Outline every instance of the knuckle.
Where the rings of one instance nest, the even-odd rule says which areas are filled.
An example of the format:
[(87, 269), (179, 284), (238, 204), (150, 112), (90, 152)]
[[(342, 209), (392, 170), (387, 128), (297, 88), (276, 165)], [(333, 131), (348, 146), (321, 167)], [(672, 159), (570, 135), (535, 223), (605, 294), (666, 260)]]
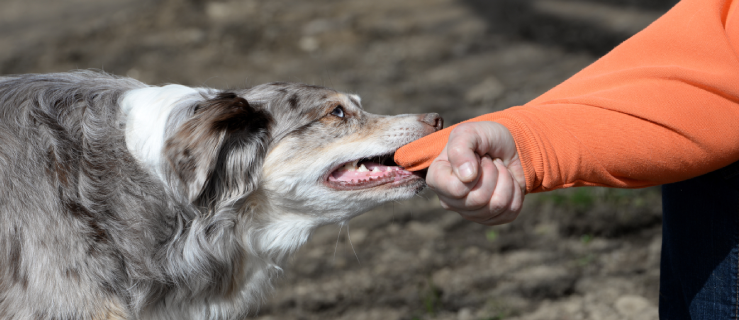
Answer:
[(456, 199), (461, 199), (467, 197), (469, 193), (469, 189), (463, 185), (455, 183), (451, 183), (447, 189), (447, 193), (452, 197)]
[(483, 198), (478, 196), (468, 196), (466, 200), (465, 204), (469, 209), (474, 210), (478, 209), (483, 208), (488, 204), (486, 199)]
[(476, 125), (475, 123), (465, 122), (467, 123), (462, 123), (457, 126), (454, 130), (456, 134), (462, 134), (471, 133), (475, 131), (475, 127)]
[(502, 213), (505, 209), (505, 204), (504, 204), (499, 201), (491, 201), (488, 206), (489, 211), (491, 214), (498, 215)]
[(472, 151), (469, 148), (462, 145), (455, 145), (448, 149), (448, 153), (449, 157), (453, 159), (461, 157)]
[(437, 182), (438, 178), (437, 179), (439, 169), (437, 167), (433, 162), (429, 167), (426, 174), (426, 181), (428, 185), (434, 184), (434, 186)]
[(510, 211), (517, 213), (519, 213), (522, 209), (523, 205), (522, 201), (515, 201), (511, 204), (510, 209)]
[(465, 197), (470, 193), (470, 188), (466, 185), (454, 177), (447, 177), (447, 179), (434, 175), (430, 176), (427, 176), (426, 181), (427, 186), (433, 191), (440, 195), (441, 195), (456, 199), (460, 199)]
[(489, 210), (496, 212), (501, 212), (509, 208), (512, 201), (512, 195), (509, 195), (504, 192), (499, 192), (496, 188), (496, 192), (491, 197), (490, 201)]
[(426, 183), (429, 188), (433, 190), (436, 190), (438, 186), (437, 183), (436, 179), (435, 179), (431, 177), (427, 177)]

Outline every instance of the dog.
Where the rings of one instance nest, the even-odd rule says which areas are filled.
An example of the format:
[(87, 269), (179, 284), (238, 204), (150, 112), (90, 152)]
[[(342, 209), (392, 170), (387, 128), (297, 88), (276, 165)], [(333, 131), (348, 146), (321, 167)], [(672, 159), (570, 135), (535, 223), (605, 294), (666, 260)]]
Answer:
[(0, 319), (240, 319), (259, 306), (288, 257), (302, 245), (317, 226), (342, 223), (382, 203), (410, 198), (425, 187), (424, 178), (395, 165), (391, 159), (396, 148), (442, 128), (442, 119), (436, 114), (381, 116), (363, 111), (359, 97), (318, 86), (281, 82), (269, 83), (241, 90), (221, 90), (174, 85), (150, 86), (133, 79), (92, 71), (0, 77)]

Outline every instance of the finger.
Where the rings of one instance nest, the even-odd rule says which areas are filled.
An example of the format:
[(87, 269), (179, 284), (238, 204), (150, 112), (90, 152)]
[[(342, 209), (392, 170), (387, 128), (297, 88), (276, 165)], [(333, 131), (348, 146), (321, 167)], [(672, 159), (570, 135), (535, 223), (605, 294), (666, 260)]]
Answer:
[(478, 180), (476, 179), (470, 183), (465, 183), (459, 180), (457, 176), (453, 172), (451, 165), (445, 158), (445, 156), (439, 156), (430, 166), (427, 173), (426, 180), (428, 185), (440, 198), (451, 199), (461, 199), (467, 196), (472, 189), (477, 185)]
[(492, 216), (497, 216), (508, 210), (512, 201), (515, 187), (512, 176), (500, 159), (495, 159), (494, 164), (499, 172), (498, 174), (497, 187), (489, 201), (488, 208)]
[[(487, 225), (498, 225), (513, 222), (518, 216), (522, 208), (524, 194), (522, 188), (518, 185), (517, 181), (509, 171), (507, 173), (501, 174), (501, 177), (510, 181), (511, 191), (510, 197), (501, 193), (501, 197), (507, 204), (492, 204), (498, 206), (502, 206), (500, 213), (481, 223)], [(491, 199), (491, 203), (495, 203), (496, 199)], [(497, 164), (502, 166), (502, 162)]]
[(517, 184), (513, 177), (504, 165), (501, 160), (497, 159), (494, 161), (498, 174), (497, 186), (493, 195), (490, 199), (486, 208), (459, 212), (464, 218), (479, 223), (486, 225), (498, 225), (512, 222), (516, 219), (520, 210), (523, 198), (521, 189)]
[(471, 183), (477, 178), (479, 170), (479, 164), (480, 158), (477, 152), (481, 137), (479, 132), (476, 130), (474, 125), (466, 124), (461, 124), (451, 132), (447, 145), (447, 156), (454, 173), (460, 181), (467, 183)]
[(440, 200), (445, 202), (446, 205), (450, 207), (452, 211), (456, 211), (461, 210), (466, 211), (475, 210), (487, 207), (491, 197), (496, 188), (496, 182), (498, 178), (498, 170), (495, 166), (492, 159), (487, 156), (481, 157), (481, 174), (478, 178), (475, 184), (466, 196), (462, 198), (448, 197), (440, 194), (439, 196)]
[(514, 177), (513, 181), (515, 186), (514, 188), (514, 192), (513, 201), (511, 202), (510, 211), (515, 212), (517, 216), (521, 211), (523, 207), (523, 203), (525, 195), (524, 188), (519, 185), (518, 180)]

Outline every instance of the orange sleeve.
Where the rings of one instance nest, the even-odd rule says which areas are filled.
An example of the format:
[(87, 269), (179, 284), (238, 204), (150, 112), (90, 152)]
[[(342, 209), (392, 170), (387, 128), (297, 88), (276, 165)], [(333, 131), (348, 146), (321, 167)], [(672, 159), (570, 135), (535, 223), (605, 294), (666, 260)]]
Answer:
[[(506, 126), (514, 136), (525, 173), (528, 192), (535, 192), (575, 186), (602, 186), (632, 188), (651, 186), (683, 180), (715, 170), (739, 160), (739, 4), (739, 0), (683, 0), (656, 22), (565, 82), (525, 105), (478, 117), (468, 121), (496, 121)], [(405, 146), (396, 152), (396, 163), (412, 170), (424, 169), (442, 151), (453, 126)]]

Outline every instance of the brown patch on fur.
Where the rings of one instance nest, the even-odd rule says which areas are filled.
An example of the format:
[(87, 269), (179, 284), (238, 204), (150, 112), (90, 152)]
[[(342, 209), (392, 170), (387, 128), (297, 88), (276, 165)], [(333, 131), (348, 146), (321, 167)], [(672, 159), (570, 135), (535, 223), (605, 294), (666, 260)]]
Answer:
[(80, 276), (79, 271), (77, 268), (71, 267), (73, 268), (67, 268), (65, 271), (65, 276), (70, 279), (75, 280), (75, 282), (79, 282), (80, 280)]
[(221, 147), (228, 142), (228, 136), (237, 136), (241, 133), (251, 134), (260, 131), (266, 131), (272, 119), (266, 112), (255, 109), (244, 99), (231, 92), (225, 92), (216, 97), (201, 104), (192, 118), (180, 126), (178, 132), (165, 143), (164, 153), (180, 179), (185, 185), (188, 198), (193, 201), (201, 195), (219, 160)]
[(268, 85), (275, 86), (286, 86), (291, 84), (287, 82), (271, 82), (273, 83), (268, 83)]
[(361, 104), (354, 98), (350, 96), (348, 96), (348, 99), (354, 104), (358, 107), (361, 107)]
[(294, 94), (288, 99), (288, 103), (291, 109), (297, 109), (299, 104), (299, 99), (297, 95), (298, 94)]
[(9, 266), (11, 270), (12, 280), (21, 285), (25, 290), (28, 286), (28, 277), (23, 269), (22, 262), (23, 240), (21, 231), (19, 227), (13, 226), (10, 236), (10, 245)]
[(58, 190), (59, 196), (61, 200), (63, 207), (67, 212), (73, 216), (78, 218), (85, 217), (92, 218), (93, 214), (86, 208), (75, 199), (70, 198), (70, 196), (66, 194), (64, 189), (60, 187)]
[(321, 90), (326, 90), (326, 88), (324, 87), (314, 85), (306, 84), (297, 84), (298, 86), (306, 89)]
[(91, 320), (124, 320), (129, 318), (126, 314), (125, 310), (118, 301), (112, 301), (108, 300), (101, 306), (97, 310), (93, 316)]
[(94, 242), (99, 243), (105, 243), (109, 242), (109, 238), (107, 233), (99, 224), (96, 220), (90, 220), (88, 224), (90, 226), (91, 232), (90, 236), (91, 236)]
[[(321, 99), (322, 100), (322, 107), (308, 109), (304, 113), (308, 119), (315, 120), (321, 120), (329, 115), (337, 106), (345, 104), (344, 95), (337, 93), (331, 94), (324, 94)], [(352, 113), (345, 108), (344, 109), (346, 116), (351, 116)], [(330, 118), (335, 118), (341, 120), (340, 118), (332, 117)]]
[(241, 293), (242, 288), (241, 284), (246, 282), (247, 275), (247, 271), (245, 267), (242, 259), (237, 259), (234, 264), (232, 273), (230, 278), (223, 282), (223, 286), (220, 294), (226, 299), (230, 299), (234, 298)]

